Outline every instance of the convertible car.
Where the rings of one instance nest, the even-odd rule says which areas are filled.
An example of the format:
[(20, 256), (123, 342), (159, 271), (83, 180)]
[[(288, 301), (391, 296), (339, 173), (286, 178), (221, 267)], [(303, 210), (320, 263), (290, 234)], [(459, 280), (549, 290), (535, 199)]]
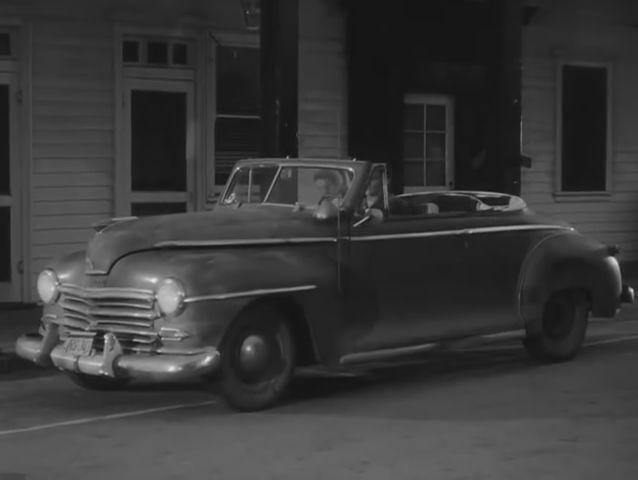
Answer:
[(583, 344), (589, 316), (615, 317), (623, 302), (634, 302), (633, 288), (623, 284), (616, 249), (584, 236), (566, 223), (535, 215), (520, 197), (491, 192), (457, 191), (427, 192), (389, 196), (385, 165), (362, 161), (267, 158), (238, 161), (217, 204), (208, 211), (137, 218), (114, 218), (94, 226), (95, 232), (84, 250), (54, 261), (38, 276), (37, 289), (44, 305), (40, 331), (24, 335), (17, 340), (17, 354), (42, 366), (57, 367), (83, 387), (94, 389), (118, 389), (135, 379), (164, 383), (191, 376), (213, 386), (233, 409), (248, 411), (271, 407), (282, 399), (298, 367), (313, 366), (336, 372), (354, 365), (410, 356), (465, 340), (509, 333), (519, 336), (532, 357), (546, 363), (573, 359)]

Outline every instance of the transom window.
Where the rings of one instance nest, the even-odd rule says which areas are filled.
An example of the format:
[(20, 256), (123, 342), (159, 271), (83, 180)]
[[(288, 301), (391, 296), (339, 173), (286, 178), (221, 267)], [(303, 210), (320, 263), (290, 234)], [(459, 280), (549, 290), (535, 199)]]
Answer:
[(452, 174), (452, 151), (453, 147), (452, 138), (452, 99), (445, 96), (421, 95), (407, 95), (404, 102), (403, 142), (404, 182), (406, 187), (425, 187), (444, 188), (451, 186)]
[(154, 67), (191, 67), (194, 62), (194, 47), (192, 43), (183, 39), (149, 38), (125, 38), (122, 42), (122, 59), (125, 64), (132, 65)]
[(6, 59), (13, 58), (17, 52), (16, 45), (16, 36), (14, 31), (10, 30), (0, 30), (0, 59)]

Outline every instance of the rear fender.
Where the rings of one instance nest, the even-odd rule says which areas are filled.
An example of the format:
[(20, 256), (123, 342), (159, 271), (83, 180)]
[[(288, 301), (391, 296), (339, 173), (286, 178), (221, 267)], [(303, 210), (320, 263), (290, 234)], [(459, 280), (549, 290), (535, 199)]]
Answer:
[(544, 238), (531, 250), (523, 265), (519, 285), (519, 303), (520, 313), (528, 330), (533, 333), (537, 331), (545, 303), (555, 293), (562, 290), (577, 289), (585, 291), (589, 300), (592, 314), (596, 316), (610, 317), (615, 315), (621, 290), (621, 280), (618, 262), (610, 253), (609, 248), (596, 240), (572, 231), (559, 233)]

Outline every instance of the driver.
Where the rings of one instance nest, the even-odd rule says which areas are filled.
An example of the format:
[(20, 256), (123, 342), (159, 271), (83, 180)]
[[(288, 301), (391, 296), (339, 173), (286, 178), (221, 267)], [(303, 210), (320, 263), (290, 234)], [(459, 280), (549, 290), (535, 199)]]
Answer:
[(320, 195), (320, 198), (318, 204), (320, 204), (326, 199), (331, 201), (335, 206), (339, 206), (340, 200), (340, 191), (339, 187), (340, 183), (334, 171), (326, 169), (319, 169), (315, 174), (313, 180)]

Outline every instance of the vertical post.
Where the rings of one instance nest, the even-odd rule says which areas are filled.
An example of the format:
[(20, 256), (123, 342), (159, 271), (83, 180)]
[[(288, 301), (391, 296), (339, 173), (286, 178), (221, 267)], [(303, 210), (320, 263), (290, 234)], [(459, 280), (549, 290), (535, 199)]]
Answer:
[(262, 105), (261, 134), (261, 155), (268, 157), (281, 157), (289, 155), (295, 158), (298, 154), (298, 57), (299, 41), (298, 37), (299, 17), (299, 0), (261, 0), (260, 38), (261, 58), (261, 101)]
[(521, 143), (522, 58), (521, 60), (522, 38), (523, 9), (521, 0), (494, 0), (497, 28), (500, 34), (496, 36), (494, 73), (496, 125), (495, 131), (498, 136), (495, 140), (494, 148), (495, 168), (495, 179), (497, 189), (514, 194), (520, 194)]

